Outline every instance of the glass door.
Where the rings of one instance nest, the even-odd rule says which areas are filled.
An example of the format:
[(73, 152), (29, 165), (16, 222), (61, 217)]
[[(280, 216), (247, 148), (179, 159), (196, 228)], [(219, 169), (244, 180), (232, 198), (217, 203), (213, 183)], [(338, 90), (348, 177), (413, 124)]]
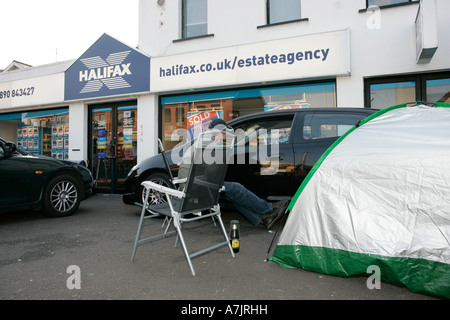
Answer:
[(117, 143), (116, 156), (116, 192), (123, 193), (125, 189), (124, 186), (125, 180), (131, 168), (137, 164), (137, 108), (135, 104), (134, 106), (122, 106), (117, 108), (117, 125), (116, 130), (117, 136), (116, 145)]
[(98, 108), (92, 109), (91, 115), (92, 119), (91, 124), (91, 133), (92, 144), (90, 160), (91, 170), (97, 182), (97, 188), (102, 191), (107, 191), (112, 189), (112, 176), (111, 167), (112, 158), (110, 152), (112, 151), (110, 147), (114, 145), (114, 139), (112, 127), (113, 127), (112, 111), (112, 107), (106, 107), (104, 108)]
[(137, 162), (137, 108), (136, 104), (112, 104), (92, 106), (90, 109), (90, 133), (89, 164), (97, 183), (97, 189), (100, 192), (115, 193), (122, 193), (124, 189), (124, 182), (128, 173)]

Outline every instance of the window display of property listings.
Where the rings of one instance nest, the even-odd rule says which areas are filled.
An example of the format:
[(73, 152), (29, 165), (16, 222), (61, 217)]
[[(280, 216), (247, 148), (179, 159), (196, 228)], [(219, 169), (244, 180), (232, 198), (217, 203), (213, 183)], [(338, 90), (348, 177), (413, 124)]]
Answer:
[(30, 118), (24, 117), (18, 122), (17, 133), (17, 146), (22, 150), (34, 155), (43, 155), (62, 160), (66, 160), (69, 159), (68, 150), (69, 152), (69, 117), (68, 113), (63, 115), (55, 115), (39, 117), (34, 117)]

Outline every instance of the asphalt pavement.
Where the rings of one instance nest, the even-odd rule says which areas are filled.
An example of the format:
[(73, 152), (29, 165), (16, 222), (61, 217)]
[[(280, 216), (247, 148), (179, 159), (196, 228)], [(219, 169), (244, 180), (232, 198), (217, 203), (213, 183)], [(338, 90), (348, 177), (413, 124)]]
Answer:
[[(340, 278), (297, 269), (287, 269), (264, 259), (274, 234), (263, 227), (254, 227), (235, 211), (229, 209), (223, 210), (224, 225), (229, 229), (230, 221), (237, 218), (240, 222), (240, 250), (233, 259), (225, 247), (192, 260), (197, 276), (192, 276), (180, 247), (174, 247), (175, 237), (162, 239), (138, 247), (134, 263), (130, 259), (139, 219), (140, 208), (123, 204), (121, 195), (97, 194), (81, 203), (79, 210), (73, 216), (62, 218), (48, 218), (37, 212), (17, 212), (0, 216), (0, 300), (156, 300), (183, 301), (177, 312), (194, 314), (206, 310), (195, 309), (194, 301), (237, 301), (251, 303), (263, 301), (327, 300), (435, 300), (431, 297), (414, 293), (403, 287), (382, 283), (380, 289), (368, 289), (366, 277)], [(187, 224), (184, 233), (189, 249), (195, 250), (221, 237), (208, 218), (198, 222)], [(144, 230), (145, 234), (160, 232), (162, 219), (147, 220)], [(264, 308), (258, 312), (266, 312)]]

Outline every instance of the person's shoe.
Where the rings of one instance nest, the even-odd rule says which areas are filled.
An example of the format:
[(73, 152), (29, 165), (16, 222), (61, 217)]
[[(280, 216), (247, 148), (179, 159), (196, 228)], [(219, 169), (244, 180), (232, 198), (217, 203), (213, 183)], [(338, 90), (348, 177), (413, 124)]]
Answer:
[(289, 202), (288, 200), (281, 200), (274, 204), (273, 205), (273, 211), (270, 213), (264, 215), (262, 219), (262, 224), (268, 229), (270, 229), (282, 216), (285, 211), (286, 207), (288, 206)]

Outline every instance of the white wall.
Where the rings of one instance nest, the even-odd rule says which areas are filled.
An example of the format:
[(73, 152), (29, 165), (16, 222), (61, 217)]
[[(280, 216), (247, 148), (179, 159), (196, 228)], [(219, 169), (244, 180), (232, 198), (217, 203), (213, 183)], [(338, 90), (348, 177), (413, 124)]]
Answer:
[(137, 141), (138, 145), (137, 150), (138, 150), (137, 159), (138, 162), (144, 160), (144, 159), (156, 154), (158, 150), (157, 140), (158, 136), (158, 96), (151, 94), (150, 95), (140, 96), (137, 103), (138, 113), (138, 118)]
[(88, 155), (88, 106), (81, 102), (79, 103), (73, 103), (69, 105), (69, 160), (83, 160), (87, 161)]
[(365, 7), (366, 0), (302, 0), (302, 17), (310, 20), (264, 28), (256, 28), (266, 23), (265, 0), (246, 0), (208, 1), (208, 32), (215, 36), (178, 42), (172, 41), (180, 38), (181, 29), (180, 6), (181, 0), (166, 0), (162, 7), (158, 6), (157, 1), (140, 0), (139, 44), (141, 49), (152, 57), (157, 57), (236, 45), (344, 29), (350, 28), (351, 64), (351, 77), (337, 77), (338, 106), (355, 106), (362, 107), (364, 102), (364, 78), (378, 76), (446, 70), (450, 70), (450, 20), (448, 16), (450, 9), (450, 0), (437, 0), (439, 48), (429, 64), (416, 64), (416, 48), (415, 21), (419, 5), (415, 4), (384, 9), (373, 12), (358, 12)]

